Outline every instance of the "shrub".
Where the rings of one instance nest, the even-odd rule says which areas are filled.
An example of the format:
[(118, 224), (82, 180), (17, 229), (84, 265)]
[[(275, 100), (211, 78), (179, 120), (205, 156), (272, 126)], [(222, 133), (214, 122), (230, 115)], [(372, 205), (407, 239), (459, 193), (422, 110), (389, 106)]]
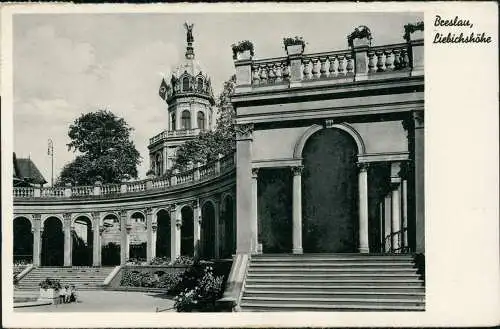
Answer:
[(61, 285), (59, 280), (56, 279), (46, 278), (39, 283), (40, 288), (45, 289), (50, 289), (59, 290), (61, 289)]
[(184, 256), (179, 256), (173, 263), (173, 265), (186, 265), (191, 266), (195, 263), (193, 258), (192, 257)]
[(283, 38), (283, 43), (285, 47), (296, 45), (302, 45), (303, 50), (306, 44), (302, 37), (296, 36), (293, 38), (289, 37)]
[(155, 258), (151, 260), (150, 264), (153, 265), (169, 265), (171, 261), (172, 260), (168, 257), (155, 257)]
[(213, 266), (204, 266), (198, 263), (187, 269), (182, 278), (181, 285), (177, 288), (181, 288), (180, 292), (175, 298), (174, 308), (179, 312), (190, 312), (195, 309), (199, 311), (213, 311), (215, 308), (215, 304), (216, 300), (222, 297), (223, 291), (223, 284), (224, 276), (215, 276)]

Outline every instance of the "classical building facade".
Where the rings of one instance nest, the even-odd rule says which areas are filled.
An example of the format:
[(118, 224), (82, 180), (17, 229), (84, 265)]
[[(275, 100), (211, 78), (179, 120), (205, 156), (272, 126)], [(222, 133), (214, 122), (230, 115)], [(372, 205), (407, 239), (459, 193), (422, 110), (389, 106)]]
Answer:
[(236, 111), (237, 151), (236, 172), (237, 208), (237, 253), (282, 252), (286, 253), (349, 252), (424, 252), (424, 83), (422, 30), (408, 33), (406, 42), (400, 44), (372, 47), (370, 30), (361, 26), (368, 33), (350, 38), (349, 49), (312, 54), (304, 54), (304, 45), (299, 42), (286, 46), (287, 57), (254, 60), (249, 51), (240, 51), (235, 62), (237, 85), (232, 101)]
[(151, 164), (150, 168), (155, 175), (160, 176), (170, 169), (175, 161), (177, 148), (188, 140), (195, 138), (200, 132), (213, 129), (215, 121), (213, 110), (214, 100), (210, 77), (195, 58), (195, 54), (193, 45), (194, 39), (192, 35), (193, 25), (186, 24), (187, 32), (187, 43), (185, 57), (181, 63), (173, 70), (169, 84), (163, 79), (160, 86), (159, 95), (167, 104), (168, 120), (166, 129), (149, 140), (149, 148)]
[[(231, 101), (236, 110), (237, 141), (235, 154), (172, 176), (111, 185), (48, 187), (14, 187), (14, 224), (24, 228), (24, 242), (32, 245), (32, 260), (35, 265), (72, 266), (74, 250), (72, 236), (76, 223), (87, 223), (87, 248), (91, 249), (88, 265), (103, 266), (104, 241), (119, 245), (119, 264), (125, 264), (132, 256), (130, 246), (140, 231), (146, 241), (146, 260), (150, 261), (157, 256), (176, 258), (180, 255), (200, 255), (206, 258), (228, 257), (237, 253), (231, 274), (238, 276), (241, 256), (268, 253), (424, 253), (424, 94), (423, 39), (421, 31), (413, 31), (404, 43), (372, 47), (368, 37), (354, 38), (347, 49), (306, 55), (303, 45), (287, 45), (287, 56), (269, 59), (253, 59), (249, 51), (238, 52), (235, 62), (237, 86)], [(169, 105), (169, 123), (166, 131), (150, 140), (152, 167), (159, 176), (169, 166), (170, 148), (175, 148), (178, 136), (188, 136), (191, 129), (211, 128), (213, 98), (209, 79), (194, 61), (193, 39), (188, 25), (188, 43), (185, 61), (173, 74), (171, 84), (165, 86), (164, 97)], [(181, 121), (186, 110), (190, 120)]]

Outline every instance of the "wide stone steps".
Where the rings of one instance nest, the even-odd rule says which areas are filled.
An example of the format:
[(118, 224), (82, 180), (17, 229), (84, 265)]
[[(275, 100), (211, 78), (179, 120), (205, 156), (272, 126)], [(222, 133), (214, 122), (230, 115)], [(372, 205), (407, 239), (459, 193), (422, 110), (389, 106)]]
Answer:
[(296, 255), (287, 254), (285, 255), (261, 255), (252, 257), (247, 272), (240, 306), (242, 311), (378, 311), (425, 311), (425, 289), (411, 255), (330, 254)]
[(35, 268), (24, 277), (20, 281), (17, 288), (19, 290), (39, 290), (39, 282), (47, 278), (51, 278), (60, 280), (62, 285), (69, 285), (74, 284), (77, 289), (84, 290), (94, 290), (102, 288), (102, 284), (106, 277), (110, 274), (114, 267), (69, 267), (40, 267)]
[(241, 305), (242, 310), (250, 312), (291, 312), (295, 311), (320, 312), (347, 311), (345, 312), (370, 311), (374, 312), (381, 311), (425, 311), (425, 306), (395, 305), (370, 305), (348, 304), (346, 303), (342, 305), (324, 305), (308, 303), (303, 304), (297, 303), (292, 305), (288, 304), (284, 305), (271, 304), (267, 303), (254, 301), (250, 303), (243, 302)]

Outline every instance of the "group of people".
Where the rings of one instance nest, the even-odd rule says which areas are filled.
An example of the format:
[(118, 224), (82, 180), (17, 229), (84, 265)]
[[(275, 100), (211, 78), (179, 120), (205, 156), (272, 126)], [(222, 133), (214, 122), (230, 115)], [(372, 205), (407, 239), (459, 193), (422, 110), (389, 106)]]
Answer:
[(75, 285), (67, 285), (60, 289), (59, 292), (59, 297), (60, 303), (67, 303), (76, 302), (77, 300), (77, 294)]

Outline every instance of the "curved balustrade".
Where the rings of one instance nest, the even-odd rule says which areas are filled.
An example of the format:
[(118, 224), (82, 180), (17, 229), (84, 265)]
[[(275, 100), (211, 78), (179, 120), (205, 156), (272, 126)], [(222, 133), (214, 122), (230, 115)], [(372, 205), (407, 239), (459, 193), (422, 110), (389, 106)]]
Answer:
[(14, 187), (13, 190), (13, 194), (14, 198), (21, 198), (30, 197), (34, 197), (34, 188), (30, 187)]
[(45, 187), (13, 187), (13, 193), (14, 198), (52, 198), (106, 196), (110, 196), (128, 193), (134, 193), (157, 189), (173, 188), (177, 185), (185, 184), (217, 177), (234, 169), (234, 153), (220, 158), (216, 161), (183, 172), (177, 173), (168, 178), (156, 178), (130, 182), (126, 182), (119, 184), (109, 184), (89, 186)]
[(410, 64), (407, 44), (396, 44), (394, 45), (389, 45), (370, 48), (368, 52), (368, 63), (369, 73), (382, 72), (398, 70), (409, 68)]
[(149, 143), (150, 145), (160, 141), (162, 141), (168, 138), (176, 137), (193, 136), (197, 135), (200, 133), (201, 129), (185, 129), (181, 130), (172, 130), (174, 131), (167, 130), (163, 131), (157, 135), (151, 138), (150, 137)]
[(45, 197), (64, 197), (65, 193), (65, 188), (63, 187), (45, 187), (40, 189), (40, 197), (44, 198)]
[(75, 186), (71, 188), (71, 192), (72, 196), (86, 196), (93, 195), (94, 189), (94, 187), (92, 186)]

